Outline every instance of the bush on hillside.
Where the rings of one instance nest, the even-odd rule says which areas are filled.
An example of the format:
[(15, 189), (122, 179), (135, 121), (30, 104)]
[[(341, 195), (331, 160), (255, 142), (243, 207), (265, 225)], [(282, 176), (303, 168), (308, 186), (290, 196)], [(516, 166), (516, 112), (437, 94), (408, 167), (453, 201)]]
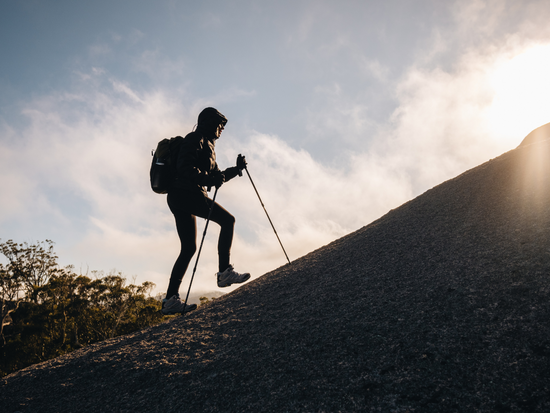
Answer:
[(0, 302), (1, 306), (0, 349), (0, 377), (20, 369), (58, 356), (92, 343), (132, 332), (161, 322), (165, 318), (159, 311), (162, 303), (149, 295), (154, 286), (152, 282), (145, 282), (141, 285), (126, 284), (126, 280), (121, 273), (110, 273), (92, 272), (92, 277), (76, 274), (73, 267), (59, 268), (53, 249), (53, 242), (48, 240), (44, 242), (30, 245), (26, 243), (18, 244), (10, 240), (0, 244), (0, 253), (8, 260), (6, 265), (0, 264)]

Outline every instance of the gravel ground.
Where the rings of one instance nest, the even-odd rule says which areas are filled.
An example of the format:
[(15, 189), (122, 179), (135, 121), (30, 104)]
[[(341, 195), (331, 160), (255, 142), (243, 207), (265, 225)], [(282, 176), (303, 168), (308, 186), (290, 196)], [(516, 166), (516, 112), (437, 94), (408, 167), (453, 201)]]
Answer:
[(363, 228), (251, 282), (188, 315), (136, 333), (102, 342), (0, 379), (0, 411), (5, 412), (164, 412), (168, 411), (227, 412), (550, 412), (550, 140), (541, 140), (509, 152), (436, 187)]

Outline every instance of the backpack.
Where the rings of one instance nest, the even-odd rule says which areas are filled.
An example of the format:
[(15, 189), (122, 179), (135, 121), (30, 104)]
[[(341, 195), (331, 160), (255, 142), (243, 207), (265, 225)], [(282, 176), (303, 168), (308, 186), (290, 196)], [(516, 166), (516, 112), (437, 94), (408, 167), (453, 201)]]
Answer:
[(165, 138), (158, 143), (156, 150), (152, 153), (153, 157), (150, 172), (150, 177), (151, 187), (154, 192), (160, 194), (166, 194), (174, 181), (177, 171), (177, 156), (183, 139), (180, 135), (172, 138)]

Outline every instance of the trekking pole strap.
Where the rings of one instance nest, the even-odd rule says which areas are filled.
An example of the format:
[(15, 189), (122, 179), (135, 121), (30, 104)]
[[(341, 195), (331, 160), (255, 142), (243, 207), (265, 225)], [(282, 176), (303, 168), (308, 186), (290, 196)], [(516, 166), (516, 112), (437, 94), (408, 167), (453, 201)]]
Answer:
[(286, 252), (277, 232), (265, 207), (257, 189), (251, 177), (247, 168), (244, 168), (257, 195), (259, 200), (274, 231), (280, 245), (282, 249), (289, 264), (291, 263), (291, 262)]

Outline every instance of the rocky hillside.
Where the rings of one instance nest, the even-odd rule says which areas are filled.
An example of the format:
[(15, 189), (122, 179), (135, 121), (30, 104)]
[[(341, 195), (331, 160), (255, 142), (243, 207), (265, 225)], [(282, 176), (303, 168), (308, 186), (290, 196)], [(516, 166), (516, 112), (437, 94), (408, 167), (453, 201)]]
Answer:
[(264, 276), (182, 318), (131, 335), (99, 343), (51, 361), (22, 370), (0, 380), (0, 404), (2, 412), (131, 412), (354, 412), (359, 411), (414, 412), (550, 412), (550, 140), (542, 136), (434, 188), (369, 225)]

